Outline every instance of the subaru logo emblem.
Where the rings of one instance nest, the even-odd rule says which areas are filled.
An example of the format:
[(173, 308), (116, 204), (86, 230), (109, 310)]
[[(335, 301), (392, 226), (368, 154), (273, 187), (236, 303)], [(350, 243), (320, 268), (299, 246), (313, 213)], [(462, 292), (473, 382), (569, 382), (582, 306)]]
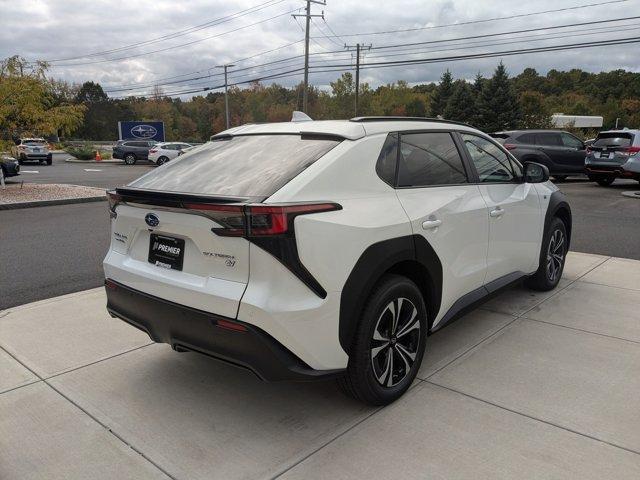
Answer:
[(159, 219), (156, 215), (152, 213), (148, 213), (145, 217), (145, 222), (151, 227), (157, 227), (159, 224)]
[(157, 129), (150, 125), (137, 125), (131, 129), (131, 133), (134, 137), (141, 138), (150, 138), (154, 137), (157, 133)]

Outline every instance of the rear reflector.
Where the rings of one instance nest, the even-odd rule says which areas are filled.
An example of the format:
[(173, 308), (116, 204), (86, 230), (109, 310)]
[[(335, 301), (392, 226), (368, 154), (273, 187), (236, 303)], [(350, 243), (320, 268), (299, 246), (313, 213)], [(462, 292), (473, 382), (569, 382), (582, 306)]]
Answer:
[(118, 287), (118, 285), (113, 281), (109, 279), (105, 279), (105, 287), (110, 289), (113, 290), (117, 289)]
[(243, 325), (238, 323), (222, 319), (216, 319), (216, 326), (228, 330), (240, 332), (246, 332), (247, 328)]

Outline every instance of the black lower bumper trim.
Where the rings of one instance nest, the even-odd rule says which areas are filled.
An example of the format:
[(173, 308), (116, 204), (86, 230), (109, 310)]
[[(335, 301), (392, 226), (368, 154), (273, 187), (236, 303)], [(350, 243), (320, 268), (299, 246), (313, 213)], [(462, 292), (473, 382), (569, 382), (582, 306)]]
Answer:
[[(344, 370), (314, 370), (297, 357), (280, 343), (263, 330), (253, 325), (181, 305), (136, 290), (112, 280), (106, 280), (107, 308), (110, 314), (145, 332), (156, 342), (170, 344), (176, 351), (194, 351), (237, 366), (248, 369), (265, 381), (305, 381), (325, 379), (340, 376)], [(244, 330), (234, 330), (218, 326), (218, 320), (233, 323)]]

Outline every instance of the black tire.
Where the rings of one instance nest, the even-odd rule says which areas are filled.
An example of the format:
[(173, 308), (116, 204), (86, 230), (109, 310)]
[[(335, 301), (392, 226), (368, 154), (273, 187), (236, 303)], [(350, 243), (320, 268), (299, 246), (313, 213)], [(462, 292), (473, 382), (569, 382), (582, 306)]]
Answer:
[(127, 165), (133, 165), (135, 164), (137, 160), (134, 154), (128, 154), (124, 156), (124, 163)]
[(51, 164), (52, 166), (52, 156), (50, 153), (47, 157), (46, 162), (46, 164), (50, 166)]
[(169, 159), (169, 158), (165, 156), (162, 156), (157, 159), (156, 163), (158, 166), (162, 165), (170, 160)]
[(558, 182), (563, 182), (567, 179), (568, 175), (553, 175), (553, 178)]
[(361, 316), (357, 327), (346, 373), (337, 381), (340, 388), (348, 395), (360, 401), (377, 406), (391, 403), (403, 395), (411, 385), (418, 372), (425, 350), (427, 323), (425, 302), (419, 289), (412, 281), (405, 277), (397, 275), (385, 275), (377, 284), (367, 302)]
[(557, 285), (562, 275), (566, 258), (568, 241), (566, 227), (564, 223), (561, 219), (554, 217), (551, 222), (542, 242), (539, 267), (536, 273), (527, 279), (526, 283), (529, 288), (541, 291), (548, 291), (554, 289)]
[(610, 186), (615, 181), (615, 177), (611, 176), (604, 176), (596, 178), (596, 182), (601, 186), (606, 187)]

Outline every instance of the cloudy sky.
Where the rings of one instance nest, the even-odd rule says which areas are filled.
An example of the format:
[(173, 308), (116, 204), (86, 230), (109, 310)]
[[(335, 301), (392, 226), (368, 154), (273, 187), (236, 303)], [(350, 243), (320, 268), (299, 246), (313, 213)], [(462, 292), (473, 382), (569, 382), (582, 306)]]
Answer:
[[(0, 16), (4, 23), (0, 33), (0, 58), (18, 54), (30, 60), (51, 60), (51, 76), (79, 83), (89, 80), (99, 82), (113, 97), (150, 92), (157, 83), (168, 94), (223, 84), (218, 64), (235, 63), (237, 67), (230, 68), (230, 83), (279, 74), (290, 76), (272, 80), (289, 86), (301, 81), (304, 19), (294, 19), (290, 14), (303, 12), (305, 0), (191, 0), (187, 1), (163, 0), (129, 1), (107, 0), (0, 0)], [(624, 20), (638, 11), (640, 0), (538, 0), (534, 2), (515, 2), (511, 0), (327, 0), (326, 6), (313, 5), (313, 14), (324, 14), (324, 18), (314, 18), (311, 27), (311, 84), (325, 86), (352, 63), (354, 55), (344, 52), (343, 44), (372, 44), (373, 49), (365, 53), (363, 63), (437, 58), (636, 37), (637, 19)], [(412, 84), (437, 80), (444, 69), (449, 68), (455, 77), (471, 79), (478, 71), (488, 76), (501, 59), (513, 75), (530, 66), (543, 73), (551, 69), (580, 68), (595, 72), (620, 68), (639, 72), (637, 43), (576, 50), (389, 67), (362, 70), (362, 79), (374, 86), (402, 79)], [(569, 25), (575, 26), (479, 38), (471, 37)], [(417, 42), (432, 42), (414, 46), (390, 47)], [(622, 18), (615, 22), (574, 25)]]

